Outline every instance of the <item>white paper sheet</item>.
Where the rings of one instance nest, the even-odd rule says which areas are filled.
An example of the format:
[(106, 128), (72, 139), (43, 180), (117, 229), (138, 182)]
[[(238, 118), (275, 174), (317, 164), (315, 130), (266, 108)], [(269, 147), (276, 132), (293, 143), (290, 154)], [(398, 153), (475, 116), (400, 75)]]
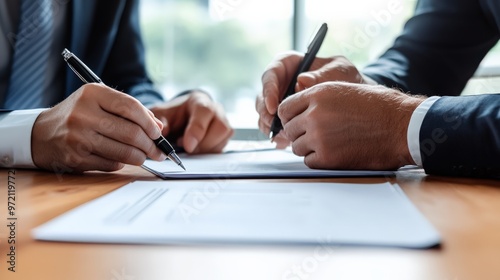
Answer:
[(394, 176), (394, 171), (348, 170), (320, 170), (308, 168), (304, 163), (304, 159), (295, 155), (288, 150), (265, 149), (267, 150), (259, 150), (239, 152), (233, 151), (220, 154), (198, 155), (182, 155), (181, 158), (187, 171), (184, 171), (170, 161), (158, 162), (150, 160), (146, 160), (142, 167), (156, 175), (164, 179), (188, 179), (241, 178), (298, 178), (321, 177), (356, 177), (379, 176)]
[(81, 206), (35, 229), (34, 238), (42, 240), (78, 242), (183, 244), (200, 243), (234, 243), (356, 245), (395, 246), (414, 248), (430, 247), (439, 243), (440, 238), (438, 234), (406, 197), (399, 187), (388, 183), (376, 184), (304, 183), (284, 183), (242, 182), (231, 180), (146, 182), (137, 181)]

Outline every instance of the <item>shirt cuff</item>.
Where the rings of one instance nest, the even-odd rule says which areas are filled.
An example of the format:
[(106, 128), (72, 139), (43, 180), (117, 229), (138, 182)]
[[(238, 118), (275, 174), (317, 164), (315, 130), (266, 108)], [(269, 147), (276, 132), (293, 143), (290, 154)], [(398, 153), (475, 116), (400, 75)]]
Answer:
[(422, 167), (422, 160), (420, 150), (420, 129), (426, 114), (430, 108), (440, 97), (438, 96), (434, 96), (427, 99), (418, 106), (415, 110), (412, 115), (408, 126), (407, 137), (408, 148), (412, 158), (416, 165)]
[(40, 113), (47, 109), (35, 109), (31, 110), (18, 110), (7, 113), (0, 113), (0, 135), (2, 135), (2, 139), (0, 142), (0, 167), (10, 168), (14, 167), (25, 168), (36, 168), (33, 162), (31, 154), (31, 135), (33, 126)]

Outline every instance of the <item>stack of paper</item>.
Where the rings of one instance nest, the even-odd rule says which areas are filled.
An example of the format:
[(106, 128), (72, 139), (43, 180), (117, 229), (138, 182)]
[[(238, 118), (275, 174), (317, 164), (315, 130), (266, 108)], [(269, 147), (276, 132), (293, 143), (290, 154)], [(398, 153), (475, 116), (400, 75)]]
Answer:
[(182, 162), (188, 171), (184, 171), (168, 160), (163, 162), (159, 162), (148, 160), (144, 163), (143, 168), (164, 179), (199, 179), (203, 178), (207, 179), (247, 178), (303, 178), (324, 177), (322, 178), (341, 177), (394, 176), (394, 171), (350, 170), (320, 170), (308, 168), (304, 163), (304, 159), (295, 155), (289, 150), (264, 149), (266, 150), (258, 150), (239, 152), (228, 152), (221, 154), (197, 155), (182, 155)]
[(35, 229), (34, 237), (41, 240), (79, 242), (142, 243), (172, 244), (177, 243), (245, 243), (355, 245), (397, 246), (415, 248), (430, 247), (439, 243), (439, 235), (410, 202), (398, 186), (389, 184), (293, 183), (236, 182), (232, 180), (175, 181), (134, 182), (75, 209)]

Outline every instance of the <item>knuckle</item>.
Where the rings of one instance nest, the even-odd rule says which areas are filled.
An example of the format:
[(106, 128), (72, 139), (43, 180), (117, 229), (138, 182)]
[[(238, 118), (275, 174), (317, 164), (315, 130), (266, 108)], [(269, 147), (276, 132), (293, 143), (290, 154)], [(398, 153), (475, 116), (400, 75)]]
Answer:
[(293, 137), (294, 133), (293, 132), (293, 126), (290, 125), (290, 123), (285, 123), (282, 121), (283, 126), (283, 130), (282, 131), (285, 135), (287, 139), (294, 140), (296, 140)]
[(319, 114), (317, 108), (316, 110), (316, 106), (314, 106), (305, 112), (305, 119), (310, 120), (309, 124), (311, 128), (316, 126), (317, 124), (317, 119)]
[[(148, 146), (146, 150), (147, 155), (149, 155), (151, 157), (160, 153), (158, 148), (154, 145), (152, 144)], [(153, 143), (150, 141), (149, 141), (149, 142)]]
[(78, 127), (81, 122), (81, 118), (79, 114), (74, 111), (73, 111), (65, 117), (65, 125), (69, 128), (73, 128)]
[(126, 105), (127, 103), (130, 107), (138, 109), (142, 109), (143, 106), (142, 105), (139, 100), (136, 99), (130, 96), (125, 94), (124, 96), (126, 97), (125, 99)]
[(321, 159), (316, 155), (318, 154), (317, 151), (314, 155), (316, 156), (306, 156), (304, 159), (304, 163), (309, 167), (313, 169), (320, 169), (324, 168), (324, 164), (323, 166)]
[(117, 94), (119, 98), (114, 99), (111, 104), (112, 110), (117, 112), (121, 114), (127, 115), (132, 112), (143, 109), (142, 108), (142, 106), (138, 100), (126, 94), (114, 93)]
[(300, 145), (296, 142), (292, 142), (291, 149), (292, 147), (292, 152), (298, 156), (303, 156)]
[(343, 55), (335, 55), (337, 56), (333, 56), (334, 61), (335, 60), (338, 60), (347, 61), (347, 58)]
[(138, 100), (127, 95), (122, 95), (124, 96), (123, 101), (124, 108), (127, 108), (132, 111), (139, 110), (143, 109), (142, 108), (142, 106)]
[(78, 95), (79, 99), (84, 100), (93, 99), (94, 92), (101, 87), (101, 85), (92, 83), (88, 84), (86, 84), (82, 86), (78, 92), (79, 93)]
[(321, 129), (315, 126), (311, 127), (307, 130), (307, 134), (309, 134), (310, 139), (316, 139), (314, 140), (319, 146), (324, 145), (323, 137)]
[(283, 125), (286, 121), (285, 114), (286, 116), (286, 106), (280, 105), (278, 108), (277, 113), (279, 117), (283, 123)]
[(305, 157), (304, 158), (304, 164), (310, 168), (315, 169), (316, 167), (316, 162), (313, 160), (311, 156), (307, 156)]
[(214, 115), (215, 111), (215, 109), (211, 106), (210, 105), (203, 102), (204, 103), (198, 103), (196, 107), (196, 110), (202, 115), (206, 115), (204, 116), (210, 117)]
[(76, 155), (75, 155), (72, 153), (68, 153), (63, 156), (63, 164), (71, 168), (76, 169), (80, 164), (82, 160), (81, 159), (81, 158)]
[(233, 128), (228, 125), (225, 121), (219, 118), (217, 118), (213, 123), (213, 128), (220, 132), (220, 133), (225, 135), (230, 134), (231, 134), (234, 132)]

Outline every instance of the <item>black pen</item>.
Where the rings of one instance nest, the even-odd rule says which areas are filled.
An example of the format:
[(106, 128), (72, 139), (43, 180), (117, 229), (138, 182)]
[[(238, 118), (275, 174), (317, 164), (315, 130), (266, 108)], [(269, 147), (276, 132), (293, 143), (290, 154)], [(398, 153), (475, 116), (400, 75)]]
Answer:
[[(69, 66), (78, 77), (85, 83), (97, 83), (104, 84), (100, 78), (84, 64), (81, 60), (68, 50), (64, 49), (62, 53), (63, 58), (67, 62)], [(161, 135), (159, 138), (153, 141), (156, 145), (168, 158), (181, 167), (186, 170), (171, 144)]]
[[(315, 35), (308, 47), (303, 59), (299, 65), (287, 89), (283, 98), (280, 102), (287, 98), (295, 93), (295, 86), (297, 82), (297, 76), (303, 72), (308, 71), (312, 64), (319, 50), (326, 35), (328, 28), (326, 23), (323, 23), (318, 30)], [(270, 130), (270, 136), (272, 142), (276, 136), (283, 128), (282, 122), (276, 113), (272, 122)]]

